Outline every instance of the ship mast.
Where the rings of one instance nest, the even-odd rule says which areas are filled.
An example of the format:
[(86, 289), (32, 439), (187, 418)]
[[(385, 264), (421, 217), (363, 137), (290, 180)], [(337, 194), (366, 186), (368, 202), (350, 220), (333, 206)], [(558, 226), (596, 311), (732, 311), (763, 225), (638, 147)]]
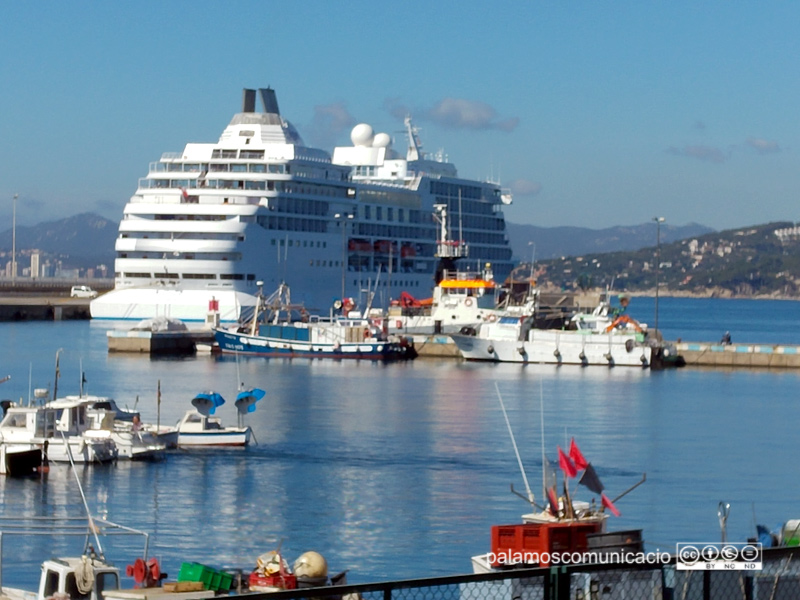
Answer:
[(412, 125), (411, 116), (406, 116), (404, 120), (404, 125), (405, 125), (408, 138), (408, 144), (407, 161), (416, 161), (421, 159), (425, 156), (422, 150), (422, 144), (418, 136), (418, 129)]

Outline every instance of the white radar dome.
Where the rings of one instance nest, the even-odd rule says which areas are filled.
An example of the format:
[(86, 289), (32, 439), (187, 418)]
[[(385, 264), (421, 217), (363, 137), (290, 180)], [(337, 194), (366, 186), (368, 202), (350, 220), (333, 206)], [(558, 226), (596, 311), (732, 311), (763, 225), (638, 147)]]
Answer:
[(311, 578), (328, 576), (328, 567), (326, 559), (320, 554), (314, 551), (310, 551), (303, 554), (295, 561), (293, 566), (294, 574), (299, 577), (311, 577)]
[(369, 124), (361, 123), (354, 127), (351, 133), (351, 141), (356, 146), (371, 146), (373, 141), (374, 133), (373, 129)]
[(380, 148), (384, 148), (388, 147), (391, 143), (391, 137), (386, 133), (379, 133), (374, 136), (373, 143), (373, 147)]

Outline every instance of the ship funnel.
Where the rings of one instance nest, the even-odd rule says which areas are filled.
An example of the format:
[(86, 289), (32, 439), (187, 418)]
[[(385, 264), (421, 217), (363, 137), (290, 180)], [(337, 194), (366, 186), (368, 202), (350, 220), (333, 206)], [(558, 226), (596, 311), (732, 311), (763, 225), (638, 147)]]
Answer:
[(278, 115), (280, 114), (275, 91), (271, 88), (262, 89), (259, 89), (265, 113), (272, 113)]
[(255, 104), (256, 94), (255, 90), (251, 89), (243, 89), (243, 105), (242, 112), (247, 113), (255, 113)]

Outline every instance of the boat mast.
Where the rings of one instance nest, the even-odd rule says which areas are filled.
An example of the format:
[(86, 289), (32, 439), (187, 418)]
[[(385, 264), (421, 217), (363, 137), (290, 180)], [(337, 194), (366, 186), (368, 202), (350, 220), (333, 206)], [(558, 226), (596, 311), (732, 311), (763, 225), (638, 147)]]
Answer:
[(529, 484), (525, 470), (521, 460), (520, 454), (515, 439), (499, 388), (497, 382), (495, 382), (495, 386), (498, 398), (506, 423), (511, 439), (519, 467), (521, 471), (527, 494), (529, 503), (535, 507), (535, 499)]

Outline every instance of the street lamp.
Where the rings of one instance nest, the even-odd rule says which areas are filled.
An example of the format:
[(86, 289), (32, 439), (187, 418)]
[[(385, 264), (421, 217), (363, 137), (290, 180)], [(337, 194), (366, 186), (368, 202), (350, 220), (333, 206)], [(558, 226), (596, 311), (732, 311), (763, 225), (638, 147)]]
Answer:
[(658, 334), (658, 313), (659, 291), (659, 276), (661, 259), (660, 238), (660, 225), (665, 222), (665, 217), (654, 217), (653, 220), (657, 226), (657, 248), (656, 271), (655, 286), (656, 284), (655, 297), (655, 324), (654, 328), (657, 336)]
[(339, 221), (339, 226), (341, 227), (342, 239), (342, 260), (341, 289), (341, 295), (340, 299), (344, 304), (345, 292), (346, 266), (345, 267), (346, 259), (346, 231), (347, 219), (353, 219), (354, 215), (351, 213), (337, 213), (333, 216)]
[(15, 282), (17, 269), (16, 262), (16, 205), (19, 194), (14, 194), (13, 199), (12, 222), (12, 259), (11, 263), (12, 269), (12, 282)]
[(534, 275), (535, 255), (536, 249), (536, 243), (531, 241), (527, 244), (532, 247), (532, 254), (530, 270), (529, 287), (529, 296), (532, 292), (533, 283)]

